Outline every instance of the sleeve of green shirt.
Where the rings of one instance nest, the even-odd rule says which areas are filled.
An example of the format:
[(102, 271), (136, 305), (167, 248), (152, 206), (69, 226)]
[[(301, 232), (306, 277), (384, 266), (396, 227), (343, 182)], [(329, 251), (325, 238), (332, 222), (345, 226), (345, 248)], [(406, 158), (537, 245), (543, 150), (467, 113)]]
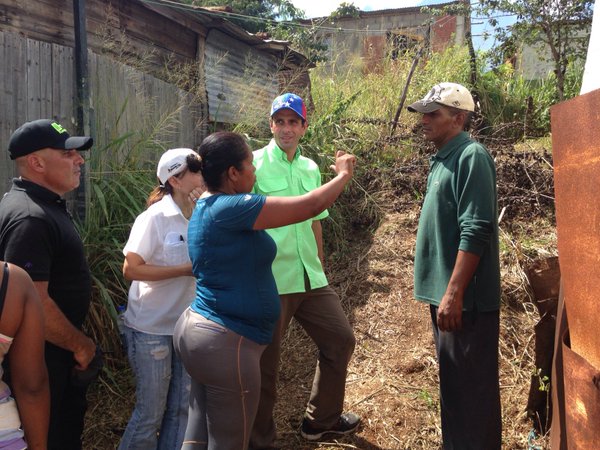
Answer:
[[(316, 188), (320, 187), (322, 183), (321, 175), (320, 171), (317, 165), (317, 169), (313, 172), (315, 177)], [(320, 220), (327, 218), (329, 215), (329, 213), (327, 209), (312, 219), (313, 221)]]
[(477, 143), (473, 143), (464, 149), (460, 157), (456, 181), (457, 214), (460, 233), (459, 250), (473, 253), (481, 256), (488, 245), (493, 234), (496, 221), (496, 179), (494, 163), (491, 157), (484, 147)]

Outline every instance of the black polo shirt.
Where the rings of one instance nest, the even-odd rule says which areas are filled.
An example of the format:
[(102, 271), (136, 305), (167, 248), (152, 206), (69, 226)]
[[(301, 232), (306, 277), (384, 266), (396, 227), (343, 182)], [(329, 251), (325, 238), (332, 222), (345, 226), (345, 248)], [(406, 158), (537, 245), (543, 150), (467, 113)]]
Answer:
[(88, 312), (91, 296), (91, 278), (88, 264), (85, 257), (83, 244), (66, 207), (65, 200), (55, 193), (30, 181), (15, 178), (11, 189), (0, 202), (0, 259), (16, 264), (26, 270), (34, 281), (47, 281), (49, 295), (72, 324), (80, 329)]

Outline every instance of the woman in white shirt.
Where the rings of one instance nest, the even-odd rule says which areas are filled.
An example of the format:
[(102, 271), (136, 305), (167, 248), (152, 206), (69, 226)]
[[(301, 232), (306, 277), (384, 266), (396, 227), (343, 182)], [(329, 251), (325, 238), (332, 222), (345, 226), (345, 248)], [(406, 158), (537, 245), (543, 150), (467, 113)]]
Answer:
[(187, 421), (190, 379), (179, 358), (174, 352), (172, 339), (175, 323), (194, 298), (195, 279), (192, 273), (187, 244), (188, 221), (194, 207), (193, 194), (204, 190), (198, 155), (192, 149), (179, 148), (168, 150), (162, 155), (158, 164), (157, 173), (160, 184), (149, 196), (146, 210), (136, 218), (127, 243), (123, 251), (125, 258), (123, 273), (125, 278), (132, 281), (129, 293), (127, 309), (123, 316), (123, 333), (130, 364), (136, 377), (136, 404), (119, 446), (119, 450), (134, 449), (152, 450), (181, 449)]

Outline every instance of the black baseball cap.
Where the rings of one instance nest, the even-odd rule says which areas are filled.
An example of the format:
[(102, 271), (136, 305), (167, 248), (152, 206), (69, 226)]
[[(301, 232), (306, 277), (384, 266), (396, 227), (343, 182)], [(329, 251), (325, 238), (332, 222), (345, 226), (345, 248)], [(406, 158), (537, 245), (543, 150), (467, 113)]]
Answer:
[(61, 150), (88, 150), (93, 144), (93, 139), (89, 137), (70, 136), (66, 129), (54, 120), (46, 119), (41, 119), (27, 122), (14, 131), (9, 141), (8, 151), (12, 160), (29, 154), (44, 148), (49, 148)]

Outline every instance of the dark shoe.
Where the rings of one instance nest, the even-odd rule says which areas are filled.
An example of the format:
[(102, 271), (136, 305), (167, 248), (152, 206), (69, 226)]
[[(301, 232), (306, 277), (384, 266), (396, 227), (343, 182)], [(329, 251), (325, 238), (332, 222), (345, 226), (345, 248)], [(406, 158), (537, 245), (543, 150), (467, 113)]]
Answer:
[(327, 429), (319, 429), (312, 426), (306, 418), (303, 420), (300, 432), (301, 436), (310, 441), (320, 440), (324, 435), (330, 434), (335, 435), (347, 435), (356, 431), (360, 423), (360, 417), (352, 413), (344, 413), (333, 426)]

